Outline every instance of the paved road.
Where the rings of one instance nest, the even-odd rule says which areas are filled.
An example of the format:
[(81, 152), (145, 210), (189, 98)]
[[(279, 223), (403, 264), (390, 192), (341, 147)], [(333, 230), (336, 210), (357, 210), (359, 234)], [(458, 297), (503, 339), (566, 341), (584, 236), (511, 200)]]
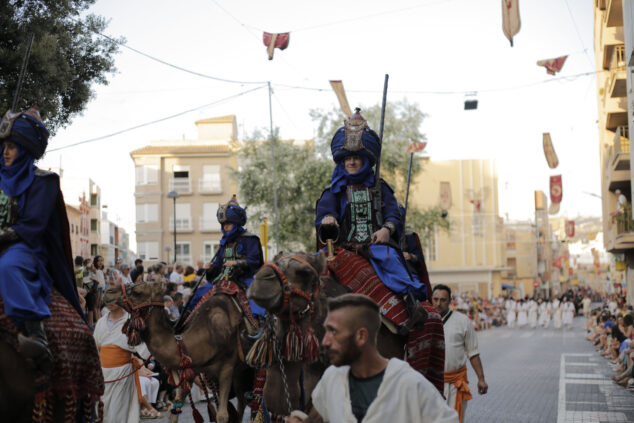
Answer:
[[(497, 328), (478, 333), (481, 356), (490, 393), (483, 396), (477, 394), (476, 377), (469, 364), (469, 380), (474, 399), (468, 403), (465, 422), (472, 423), (589, 423), (634, 422), (634, 394), (613, 384), (609, 378), (612, 373), (606, 362), (584, 338), (582, 327), (585, 319), (576, 318), (573, 330)], [(186, 409), (180, 418), (181, 423), (193, 422), (190, 410)], [(156, 421), (167, 422), (166, 418)]]
[[(479, 333), (479, 346), (489, 390), (488, 394), (481, 396), (476, 393), (468, 406), (465, 421), (469, 423), (504, 423), (509, 422), (526, 423), (539, 422), (580, 423), (634, 422), (634, 394), (612, 383), (608, 376), (613, 374), (607, 363), (584, 338), (583, 326), (585, 319), (576, 318), (573, 330), (537, 329), (517, 329), (499, 328)], [(469, 367), (469, 378), (472, 392), (476, 391), (476, 376)]]

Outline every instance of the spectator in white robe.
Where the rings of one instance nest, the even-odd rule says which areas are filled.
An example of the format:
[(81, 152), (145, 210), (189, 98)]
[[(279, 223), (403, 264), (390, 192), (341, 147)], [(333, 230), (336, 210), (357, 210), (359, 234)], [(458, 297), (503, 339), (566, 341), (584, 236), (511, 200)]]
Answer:
[(538, 300), (539, 306), (539, 321), (538, 323), (540, 327), (546, 328), (548, 327), (550, 320), (550, 304), (549, 302), (545, 302), (541, 299)]
[(527, 316), (528, 304), (522, 299), (521, 298), (519, 302), (517, 305), (517, 324), (520, 329), (527, 325), (528, 320)]
[(573, 302), (569, 301), (568, 297), (565, 297), (561, 308), (562, 310), (562, 321), (564, 325), (567, 329), (572, 329), (573, 320), (574, 316), (575, 308)]
[(116, 304), (106, 305), (107, 311), (98, 321), (95, 327), (94, 334), (97, 347), (100, 352), (103, 373), (105, 382), (122, 378), (121, 380), (111, 383), (106, 383), (102, 400), (104, 404), (104, 423), (138, 423), (140, 419), (140, 407), (141, 393), (137, 391), (137, 384), (134, 371), (132, 353), (136, 352), (145, 359), (151, 355), (143, 343), (136, 347), (128, 345), (127, 338), (122, 332), (122, 327), (129, 317), (128, 313)]
[(528, 320), (530, 328), (535, 329), (537, 325), (538, 313), (538, 304), (532, 298), (528, 303)]
[(304, 421), (317, 422), (350, 423), (419, 422), (458, 423), (457, 413), (448, 406), (436, 388), (424, 377), (405, 362), (396, 358), (388, 359), (380, 355), (376, 347), (377, 335), (381, 325), (378, 305), (368, 297), (356, 294), (347, 294), (328, 300), (329, 311), (324, 323), (325, 333), (322, 344), (326, 349), (332, 365), (325, 372), (312, 393), (313, 408), (308, 416), (299, 417), (296, 411), (285, 421), (295, 423)]
[(561, 329), (562, 325), (562, 313), (561, 304), (558, 298), (555, 298), (552, 305), (553, 324), (555, 329)]
[(509, 328), (513, 328), (515, 327), (516, 319), (516, 309), (517, 305), (515, 301), (511, 298), (506, 301), (507, 321), (507, 323)]

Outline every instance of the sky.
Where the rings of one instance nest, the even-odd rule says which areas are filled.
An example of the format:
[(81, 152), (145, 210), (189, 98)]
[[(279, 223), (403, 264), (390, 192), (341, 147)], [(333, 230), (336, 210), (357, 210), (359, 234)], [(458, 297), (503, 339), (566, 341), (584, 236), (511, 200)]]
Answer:
[[(578, 0), (533, 0), (520, 2), (521, 29), (511, 46), (502, 31), (501, 1), (481, 0), (305, 1), (190, 0), (183, 2), (156, 0), (101, 0), (88, 11), (108, 18), (107, 35), (126, 38), (128, 46), (173, 65), (211, 77), (248, 82), (271, 82), (273, 89), (273, 121), (284, 139), (311, 139), (317, 129), (308, 112), (313, 108), (329, 110), (339, 104), (327, 81), (334, 79), (343, 80), (351, 107), (379, 104), (385, 73), (390, 74), (388, 101), (409, 100), (428, 115), (421, 128), (427, 139), (426, 153), (434, 160), (495, 158), (498, 166), (500, 216), (514, 220), (533, 220), (533, 190), (549, 191), (549, 175), (562, 174), (564, 195), (559, 216), (601, 216), (601, 200), (587, 193), (600, 194), (600, 174), (596, 84), (595, 71), (593, 44), (593, 2)], [(262, 83), (231, 83), (198, 76), (164, 65), (123, 47), (116, 57), (117, 72), (109, 77), (109, 86), (94, 86), (94, 97), (81, 115), (49, 141), (49, 150), (40, 167), (62, 167), (67, 174), (90, 176), (102, 189), (103, 203), (108, 205), (109, 217), (127, 229), (134, 243), (134, 166), (128, 152), (160, 139), (196, 139), (195, 120), (235, 113), (241, 135), (269, 126), (268, 92)], [(291, 32), (289, 47), (269, 61), (261, 32)], [(549, 170), (543, 152), (541, 135), (549, 131), (561, 165)], [(535, 61), (569, 54), (561, 73), (551, 77)], [(193, 109), (189, 113), (93, 142), (65, 148), (72, 144), (110, 134)], [(479, 100), (478, 110), (464, 111), (463, 105), (466, 98)]]

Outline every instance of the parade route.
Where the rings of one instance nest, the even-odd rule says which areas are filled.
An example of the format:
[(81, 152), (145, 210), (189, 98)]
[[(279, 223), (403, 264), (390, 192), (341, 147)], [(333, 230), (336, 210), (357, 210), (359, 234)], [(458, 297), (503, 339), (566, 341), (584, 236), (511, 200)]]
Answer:
[(585, 340), (583, 326), (585, 319), (576, 317), (573, 330), (540, 329), (521, 329), (497, 328), (478, 333), (480, 350), (489, 391), (485, 396), (479, 396), (476, 391), (476, 376), (469, 366), (470, 387), (474, 397), (468, 406), (465, 421), (469, 423), (498, 423), (506, 422), (529, 423), (536, 422), (585, 423), (634, 422), (634, 395), (611, 382), (610, 377), (613, 373), (608, 366), (606, 360), (597, 353), (591, 343)]

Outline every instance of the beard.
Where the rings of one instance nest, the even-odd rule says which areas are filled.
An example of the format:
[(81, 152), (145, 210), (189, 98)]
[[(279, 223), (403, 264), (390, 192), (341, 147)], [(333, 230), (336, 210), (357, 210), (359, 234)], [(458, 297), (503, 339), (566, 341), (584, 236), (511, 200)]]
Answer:
[(359, 358), (361, 354), (361, 350), (354, 342), (354, 335), (351, 335), (343, 341), (339, 349), (328, 348), (327, 351), (331, 364), (338, 367), (345, 365), (349, 365)]

